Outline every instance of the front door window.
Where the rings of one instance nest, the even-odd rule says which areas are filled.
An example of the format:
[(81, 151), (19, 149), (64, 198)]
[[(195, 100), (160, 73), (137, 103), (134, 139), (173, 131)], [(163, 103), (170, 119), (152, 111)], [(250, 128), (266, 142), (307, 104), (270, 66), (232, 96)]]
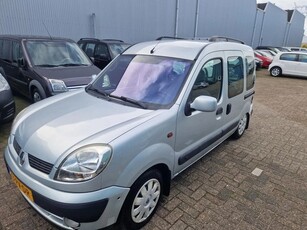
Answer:
[(207, 96), (215, 97), (218, 101), (220, 99), (222, 86), (222, 60), (220, 59), (212, 59), (205, 63), (199, 72), (196, 80), (192, 89), (190, 96), (189, 101), (193, 102), (195, 98), (202, 95)]

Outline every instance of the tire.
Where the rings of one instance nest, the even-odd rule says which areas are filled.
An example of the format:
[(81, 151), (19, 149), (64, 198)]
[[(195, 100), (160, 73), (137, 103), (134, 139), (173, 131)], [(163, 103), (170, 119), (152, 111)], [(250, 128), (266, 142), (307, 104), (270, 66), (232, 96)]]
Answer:
[(39, 101), (40, 101), (45, 98), (38, 88), (34, 87), (32, 91), (32, 96), (31, 94), (32, 102), (35, 103)]
[(133, 185), (128, 195), (122, 208), (120, 220), (122, 227), (126, 229), (133, 230), (139, 229), (146, 225), (150, 220), (154, 214), (160, 202), (163, 192), (163, 181), (162, 176), (160, 172), (156, 170), (149, 170), (140, 176), (137, 180)]
[(280, 67), (272, 67), (270, 71), (271, 76), (276, 77), (281, 76), (282, 75), (282, 71)]
[(247, 115), (248, 114), (244, 114), (242, 118), (241, 116), (241, 118), (238, 125), (237, 129), (233, 135), (234, 138), (237, 139), (238, 139), (243, 136), (244, 133), (246, 129), (248, 120)]

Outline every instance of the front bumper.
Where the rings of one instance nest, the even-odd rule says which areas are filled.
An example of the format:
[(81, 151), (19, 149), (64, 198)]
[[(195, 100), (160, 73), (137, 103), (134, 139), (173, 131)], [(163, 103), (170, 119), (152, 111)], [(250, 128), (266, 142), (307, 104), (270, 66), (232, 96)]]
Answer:
[(33, 197), (33, 201), (22, 192), (22, 194), (31, 206), (44, 217), (53, 223), (65, 229), (100, 229), (111, 225), (116, 222), (124, 201), (130, 189), (114, 186), (103, 189), (97, 191), (82, 193), (65, 192), (53, 189), (39, 182), (28, 176), (20, 165), (16, 163), (10, 152), (8, 146), (5, 150), (4, 158), (9, 172), (14, 174), (18, 180), (32, 191)]

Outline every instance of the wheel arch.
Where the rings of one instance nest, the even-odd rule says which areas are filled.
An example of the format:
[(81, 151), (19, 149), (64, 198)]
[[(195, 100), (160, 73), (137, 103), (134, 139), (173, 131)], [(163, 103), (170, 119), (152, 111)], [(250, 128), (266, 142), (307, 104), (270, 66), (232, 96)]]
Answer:
[(250, 114), (248, 113), (246, 113), (247, 117), (247, 121), (246, 128), (247, 130), (249, 128), (250, 118)]
[(280, 75), (282, 75), (283, 71), (282, 67), (278, 65), (276, 65), (272, 66), (269, 70), (271, 75), (272, 75), (271, 72), (271, 70), (275, 68), (279, 68), (281, 72), (280, 71)]
[(34, 89), (37, 88), (41, 94), (43, 98), (46, 98), (46, 93), (41, 84), (36, 80), (32, 80), (29, 85), (29, 94), (31, 97), (32, 99), (32, 94)]
[(156, 165), (155, 165), (150, 168), (141, 174), (147, 173), (145, 172), (152, 170), (156, 170), (160, 172), (162, 176), (163, 180), (163, 195), (164, 195), (168, 196), (170, 193), (171, 174), (171, 172), (166, 164), (161, 163)]
[[(146, 172), (150, 170), (157, 170), (162, 173), (163, 179), (163, 184), (164, 190), (163, 194), (168, 195), (170, 191), (170, 186), (172, 175), (172, 170), (174, 166), (174, 151), (170, 145), (163, 143), (157, 143), (150, 146), (140, 152), (130, 159), (127, 158), (126, 162), (124, 163), (125, 167), (120, 173), (117, 178), (115, 184), (118, 185), (131, 188), (136, 181)], [(121, 159), (114, 159), (114, 162), (117, 162)]]

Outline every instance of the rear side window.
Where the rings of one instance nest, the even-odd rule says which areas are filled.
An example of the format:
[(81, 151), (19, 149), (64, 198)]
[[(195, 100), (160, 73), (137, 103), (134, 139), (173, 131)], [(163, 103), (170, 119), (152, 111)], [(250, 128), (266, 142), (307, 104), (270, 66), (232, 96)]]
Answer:
[(249, 56), (247, 56), (246, 59), (246, 73), (247, 71), (246, 76), (247, 76), (246, 79), (246, 90), (248, 90), (254, 87), (255, 81), (255, 73), (254, 75), (255, 67), (255, 62), (253, 57)]
[(302, 62), (307, 63), (307, 55), (301, 55), (303, 54), (299, 55), (299, 61)]
[(22, 58), (22, 54), (20, 44), (19, 42), (13, 42), (12, 51), (12, 59), (13, 63), (17, 64), (18, 60), (18, 59)]
[(93, 57), (94, 55), (95, 43), (87, 43), (84, 50), (86, 54), (90, 57)]
[(77, 43), (80, 48), (83, 49), (84, 43), (83, 42), (79, 42)]
[(228, 65), (228, 97), (231, 98), (242, 93), (243, 92), (244, 84), (244, 74), (243, 61), (242, 57), (234, 56), (233, 57), (229, 57), (227, 61)]
[(0, 43), (0, 58), (4, 60), (9, 62), (11, 61), (10, 58), (11, 60), (10, 55), (10, 51), (11, 41), (7, 40), (2, 40), (1, 44), (2, 43), (1, 45)]
[(297, 54), (283, 54), (280, 56), (280, 60), (293, 61), (297, 61)]
[(96, 47), (95, 52), (95, 56), (105, 57), (109, 57), (109, 54), (107, 46), (103, 44), (98, 44)]

